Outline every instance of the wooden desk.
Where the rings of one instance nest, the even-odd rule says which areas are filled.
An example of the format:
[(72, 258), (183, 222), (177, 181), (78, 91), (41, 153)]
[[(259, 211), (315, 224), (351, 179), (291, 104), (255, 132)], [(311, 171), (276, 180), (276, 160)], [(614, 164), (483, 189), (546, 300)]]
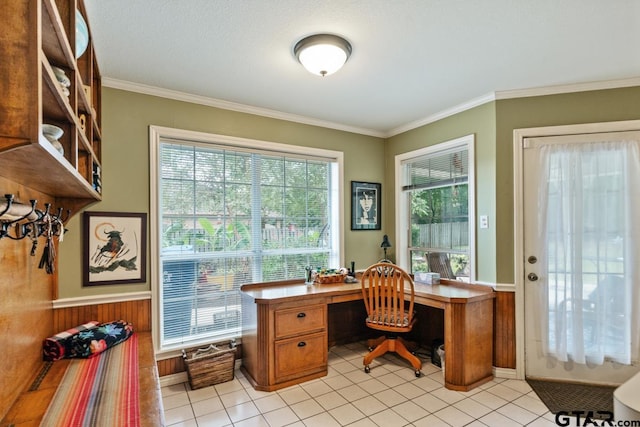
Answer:
[[(293, 281), (250, 284), (242, 286), (241, 293), (243, 324), (242, 331), (243, 354), (242, 367), (247, 376), (257, 390), (272, 391), (305, 381), (327, 375), (327, 308), (329, 304), (358, 300), (362, 299), (361, 283), (316, 285), (308, 287), (299, 281)], [(493, 339), (493, 301), (495, 294), (490, 287), (443, 280), (441, 285), (415, 284), (415, 303), (444, 310), (445, 387), (452, 390), (467, 391), (492, 379)]]

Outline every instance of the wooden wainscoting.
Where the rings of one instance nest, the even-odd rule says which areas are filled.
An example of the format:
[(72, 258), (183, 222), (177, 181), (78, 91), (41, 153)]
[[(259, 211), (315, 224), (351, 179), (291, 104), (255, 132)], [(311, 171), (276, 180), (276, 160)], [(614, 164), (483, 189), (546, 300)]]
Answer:
[[(57, 274), (47, 274), (45, 270), (38, 268), (45, 241), (40, 238), (35, 255), (30, 255), (32, 244), (29, 238), (16, 241), (6, 237), (0, 240), (0, 261), (1, 265), (0, 284), (0, 347), (2, 351), (2, 360), (0, 372), (0, 421), (20, 394), (42, 362), (42, 340), (53, 333), (52, 323), (51, 302), (54, 297), (57, 284)], [(44, 209), (44, 203), (51, 203), (54, 210), (65, 205), (58, 205), (53, 198), (0, 177), (0, 197), (5, 194), (14, 194), (15, 202), (29, 205), (29, 199), (38, 200), (37, 209)], [(10, 229), (12, 237), (14, 230)]]
[(151, 299), (143, 299), (141, 300), (135, 300), (95, 304), (79, 306), (55, 308), (53, 315), (53, 329), (58, 332), (66, 330), (89, 321), (95, 320), (101, 322), (109, 322), (119, 320), (124, 320), (133, 324), (134, 331), (147, 332), (151, 331)]
[(516, 369), (516, 343), (515, 320), (515, 292), (509, 292), (497, 291), (495, 300), (494, 327), (494, 359), (493, 366), (500, 368), (505, 368)]
[(186, 367), (182, 357), (174, 357), (168, 359), (158, 360), (157, 362), (158, 372), (160, 377), (171, 375), (186, 371)]

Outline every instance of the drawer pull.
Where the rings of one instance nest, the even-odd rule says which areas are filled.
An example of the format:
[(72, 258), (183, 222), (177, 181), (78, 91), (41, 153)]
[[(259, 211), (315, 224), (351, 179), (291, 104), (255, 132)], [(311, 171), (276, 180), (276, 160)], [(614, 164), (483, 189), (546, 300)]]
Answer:
[(302, 312), (298, 313), (297, 316), (298, 318), (302, 318), (306, 317), (306, 313)]
[(302, 347), (306, 346), (306, 342), (302, 341), (297, 344), (298, 347)]

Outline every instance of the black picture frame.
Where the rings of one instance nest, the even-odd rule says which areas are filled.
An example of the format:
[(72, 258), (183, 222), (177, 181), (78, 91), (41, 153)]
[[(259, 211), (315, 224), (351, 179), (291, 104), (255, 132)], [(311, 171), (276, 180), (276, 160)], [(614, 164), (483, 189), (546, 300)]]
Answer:
[(85, 211), (83, 217), (83, 286), (112, 285), (142, 283), (146, 281), (147, 213), (109, 212), (89, 212)]
[(351, 230), (381, 230), (381, 183), (376, 183), (355, 181), (351, 181)]

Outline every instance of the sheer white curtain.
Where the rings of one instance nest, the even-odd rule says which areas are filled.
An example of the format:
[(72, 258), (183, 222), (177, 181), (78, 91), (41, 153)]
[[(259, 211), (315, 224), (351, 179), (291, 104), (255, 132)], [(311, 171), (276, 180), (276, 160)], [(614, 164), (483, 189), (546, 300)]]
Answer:
[(640, 141), (635, 141), (550, 144), (542, 146), (539, 203), (539, 229), (543, 250), (541, 255), (542, 273), (541, 280), (546, 281), (541, 297), (542, 307), (548, 308), (546, 315), (542, 320), (543, 329), (542, 338), (545, 352), (561, 361), (573, 361), (580, 364), (603, 364), (605, 359), (625, 364), (638, 360), (640, 343), (639, 310), (640, 217)]

